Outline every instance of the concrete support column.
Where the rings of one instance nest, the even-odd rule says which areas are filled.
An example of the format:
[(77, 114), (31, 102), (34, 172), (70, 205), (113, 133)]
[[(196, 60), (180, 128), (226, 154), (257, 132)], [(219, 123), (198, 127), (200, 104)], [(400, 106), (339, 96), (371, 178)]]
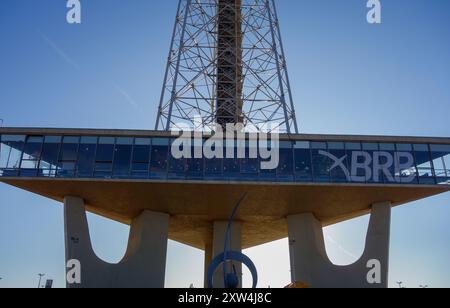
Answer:
[(391, 205), (388, 201), (373, 205), (366, 241), (366, 247), (363, 256), (353, 265), (342, 267), (333, 265), (327, 256), (324, 239), (322, 225), (312, 214), (302, 214), (288, 217), (289, 238), (292, 278), (292, 282), (306, 285), (315, 288), (387, 288), (388, 284), (389, 251), (390, 237)]
[[(205, 272), (206, 274), (210, 263), (213, 259), (224, 252), (225, 238), (228, 225), (228, 222), (224, 222), (214, 222), (213, 227), (213, 238), (212, 245), (207, 246), (205, 253)], [(242, 251), (241, 237), (242, 231), (242, 226), (240, 222), (233, 222), (231, 229), (231, 244), (229, 247), (230, 250), (238, 252)], [(223, 269), (222, 264), (216, 271), (213, 279), (215, 288), (224, 288)], [(239, 287), (242, 287), (242, 264), (234, 262), (233, 264), (228, 264), (230, 270), (231, 269), (235, 268), (241, 283), (240, 283)], [(207, 286), (207, 278), (205, 273), (205, 286)]]
[(90, 237), (84, 202), (81, 198), (71, 197), (65, 197), (64, 202), (65, 234), (66, 244), (66, 262), (70, 260), (78, 260), (81, 266), (81, 284), (67, 284), (68, 288), (164, 288), (169, 222), (169, 215), (165, 214), (146, 211), (132, 221), (127, 251), (123, 260), (117, 264), (109, 264), (99, 259), (93, 251)]
[(204, 268), (204, 287), (205, 289), (208, 288), (208, 276), (207, 278), (208, 273), (208, 269), (212, 261), (213, 250), (212, 247), (213, 247), (212, 243), (208, 243), (205, 247), (205, 251)]

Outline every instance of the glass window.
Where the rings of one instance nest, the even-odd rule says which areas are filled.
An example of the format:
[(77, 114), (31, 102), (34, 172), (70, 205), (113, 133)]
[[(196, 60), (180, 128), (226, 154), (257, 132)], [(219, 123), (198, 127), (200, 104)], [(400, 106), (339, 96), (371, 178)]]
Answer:
[(96, 160), (100, 162), (112, 162), (114, 154), (114, 148), (115, 142), (114, 138), (106, 137), (103, 137), (99, 138), (97, 154), (96, 155)]
[(434, 176), (434, 172), (432, 167), (432, 163), (431, 154), (429, 150), (429, 146), (425, 144), (414, 144), (414, 150), (416, 162), (417, 171), (419, 178), (419, 184), (436, 184)]
[(329, 142), (328, 145), (328, 149), (331, 150), (345, 150), (345, 143), (343, 142)]
[(197, 180), (203, 179), (204, 167), (204, 162), (203, 158), (195, 158), (195, 153), (199, 153), (197, 154), (203, 153), (203, 145), (193, 145), (192, 148), (192, 152), (193, 158), (189, 159), (187, 159), (187, 175), (188, 179)]
[(156, 179), (165, 179), (167, 176), (168, 165), (169, 145), (169, 139), (165, 138), (154, 138), (152, 141), (151, 155), (150, 168), (150, 177)]
[[(261, 152), (260, 154), (259, 173), (258, 181), (259, 180), (265, 182), (273, 182), (277, 181), (277, 170), (280, 164), (276, 165), (272, 164), (272, 162), (277, 162), (273, 160), (274, 157), (267, 159), (261, 159)], [(270, 151), (273, 157), (274, 149), (271, 148), (273, 144), (272, 140), (268, 140), (265, 142), (260, 141), (261, 143), (261, 147), (265, 149), (266, 151)], [(279, 160), (278, 158), (278, 162), (279, 164)], [(274, 153), (277, 154), (277, 152)], [(266, 155), (268, 154), (267, 152)], [(271, 168), (274, 167), (276, 168)]]
[(230, 142), (232, 141), (227, 141), (225, 145), (226, 153), (226, 159), (224, 159), (223, 166), (223, 173), (225, 178), (231, 180), (236, 180), (240, 178), (240, 161), (237, 157), (237, 146), (236, 141)]
[(395, 144), (385, 143), (381, 143), (379, 147), (380, 147), (380, 151), (395, 151), (396, 149), (396, 148)]
[[(352, 151), (349, 156), (351, 159), (351, 164), (349, 161), (351, 177), (354, 182), (363, 183), (383, 183), (384, 181), (381, 171), (376, 174), (373, 174), (374, 166), (374, 161), (377, 157), (376, 158), (374, 153), (379, 152), (379, 143), (362, 143), (362, 153), (358, 153), (361, 155), (355, 155), (355, 151)], [(356, 163), (358, 167), (356, 167), (352, 164)], [(381, 162), (383, 158), (378, 158)]]
[(245, 158), (241, 159), (240, 158), (242, 179), (245, 180), (257, 181), (258, 177), (260, 161), (258, 158), (258, 143), (257, 139), (250, 140), (246, 140), (245, 145)]
[(293, 143), (288, 141), (288, 142), (282, 141), (284, 142), (280, 142), (279, 160), (279, 164), (277, 172), (278, 180), (283, 181), (293, 181), (294, 177), (294, 158)]
[(396, 149), (397, 147), (396, 158), (395, 156), (396, 162), (396, 172), (395, 176), (397, 181), (401, 183), (410, 184), (418, 184), (417, 172), (415, 164), (415, 161), (413, 149), (413, 144), (397, 144)]
[[(208, 159), (205, 156), (205, 179), (214, 180), (223, 180), (223, 174), (224, 166), (223, 168), (224, 159), (220, 158)], [(222, 146), (222, 150), (224, 150), (224, 143), (222, 142), (218, 142), (213, 146), (212, 150), (216, 153), (216, 147), (217, 145)], [(225, 154), (223, 151), (222, 156), (223, 158)]]
[(72, 177), (75, 175), (76, 159), (77, 161), (79, 143), (80, 137), (73, 137), (67, 136), (63, 138), (59, 159), (59, 167), (57, 172), (57, 176), (62, 177)]
[(432, 156), (433, 160), (433, 164), (438, 184), (450, 184), (450, 145), (431, 145)]
[(360, 151), (362, 150), (362, 146), (361, 143), (355, 143), (349, 142), (351, 143), (345, 143), (345, 146), (346, 150), (355, 151)]
[(135, 143), (133, 150), (133, 162), (139, 162), (148, 163), (150, 158), (150, 149), (151, 139), (142, 139), (136, 138)]
[(148, 177), (150, 157), (151, 139), (149, 138), (136, 138), (135, 143), (133, 148), (132, 163), (132, 178), (146, 178)]
[(326, 150), (327, 148), (327, 143), (325, 142), (311, 142), (311, 148), (313, 149)]
[(315, 182), (330, 182), (330, 170), (333, 164), (333, 162), (328, 155), (324, 155), (327, 153), (327, 143), (316, 142), (311, 143), (312, 152), (311, 150), (312, 156), (312, 161), (313, 177)]
[(24, 146), (26, 136), (8, 135), (1, 135), (0, 152), (0, 176), (8, 177), (17, 176), (18, 174), (18, 170), (20, 167), (20, 163), (22, 155), (22, 151)]
[(120, 178), (125, 177), (129, 177), (131, 166), (131, 158), (132, 152), (133, 138), (117, 138), (115, 149), (114, 158), (113, 175)]
[(62, 136), (45, 136), (39, 167), (39, 176), (48, 177), (55, 177), (57, 173), (58, 167), (58, 159), (62, 140)]
[[(187, 166), (186, 158), (182, 158), (178, 159), (174, 158), (173, 156), (169, 154), (169, 170), (168, 175), (169, 179), (184, 179), (186, 178)], [(187, 143), (191, 141), (188, 139), (184, 139), (186, 143)], [(175, 140), (174, 138), (172, 141), (171, 139), (171, 147)]]
[(338, 160), (333, 162), (331, 167), (330, 165), (330, 175), (333, 182), (341, 183), (346, 182), (351, 182), (349, 171), (348, 173), (349, 167), (348, 156), (345, 149), (345, 142), (329, 142), (328, 145), (328, 153), (332, 155), (329, 157), (334, 157)]
[(379, 150), (379, 146), (378, 143), (363, 143), (362, 145), (362, 149), (366, 151), (377, 151)]
[(21, 165), (21, 170), (20, 175), (26, 177), (32, 177), (37, 176), (37, 172), (39, 164), (39, 160), (41, 155), (42, 147), (44, 138), (41, 136), (28, 136), (24, 148)]
[(98, 137), (82, 137), (80, 142), (78, 158), (77, 165), (77, 177), (83, 177), (88, 178), (93, 176), (97, 145)]
[(98, 178), (111, 178), (112, 174), (113, 162), (114, 157), (115, 141), (115, 137), (99, 137), (96, 154), (95, 169), (94, 176)]
[(389, 184), (397, 183), (395, 176), (396, 175), (395, 164), (395, 159), (396, 155), (395, 148), (396, 150), (395, 144), (382, 143), (379, 145), (380, 151), (378, 154), (373, 156), (374, 162), (378, 158), (379, 167), (378, 172), (378, 176), (375, 172), (374, 176), (375, 182), (381, 182)]
[(413, 145), (411, 144), (397, 144), (397, 151), (412, 152), (413, 150)]
[(310, 142), (297, 142), (294, 146), (295, 173), (296, 181), (301, 182), (312, 182), (312, 165), (311, 161)]

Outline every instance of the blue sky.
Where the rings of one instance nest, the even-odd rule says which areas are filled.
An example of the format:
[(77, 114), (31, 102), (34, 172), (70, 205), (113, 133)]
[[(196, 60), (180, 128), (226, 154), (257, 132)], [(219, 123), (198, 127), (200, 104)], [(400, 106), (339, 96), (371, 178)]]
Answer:
[[(278, 0), (278, 6), (295, 103), (301, 131), (305, 133), (450, 136), (449, 114), (450, 110), (450, 2), (446, 0), (382, 0), (383, 25), (369, 25), (366, 21), (366, 0)], [(82, 25), (67, 25), (66, 20), (66, 0), (3, 0), (0, 4), (0, 116), (7, 126), (32, 127), (123, 128), (153, 129), (177, 2), (173, 0), (163, 1), (139, 0), (82, 0)], [(44, 272), (60, 287), (64, 285), (64, 248), (62, 207), (58, 203), (0, 184), (0, 278), (0, 287), (36, 287), (38, 282), (37, 273)], [(447, 263), (450, 258), (450, 194), (445, 194), (393, 210), (391, 250), (391, 286), (401, 279), (408, 288), (426, 284), (436, 287), (450, 287), (450, 268)], [(326, 229), (327, 248), (332, 260), (338, 264), (352, 264), (362, 253), (369, 217), (365, 217)], [(166, 286), (202, 286), (203, 252), (171, 242), (169, 246)], [(262, 286), (282, 287), (290, 282), (287, 239), (279, 242), (246, 251), (254, 260), (260, 272)], [(89, 219), (95, 251), (105, 260), (118, 261), (124, 253), (128, 234), (128, 227), (90, 215)], [(281, 266), (273, 267), (275, 261)]]

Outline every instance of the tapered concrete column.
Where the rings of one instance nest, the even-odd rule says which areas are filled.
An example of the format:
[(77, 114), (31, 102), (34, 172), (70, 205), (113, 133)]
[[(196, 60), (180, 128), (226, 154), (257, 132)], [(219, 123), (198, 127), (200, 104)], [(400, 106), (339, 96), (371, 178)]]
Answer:
[(109, 264), (99, 259), (95, 254), (92, 248), (84, 203), (82, 199), (74, 197), (65, 197), (64, 202), (65, 232), (66, 244), (66, 262), (70, 260), (78, 260), (81, 266), (81, 283), (67, 284), (67, 288), (163, 288), (165, 281), (166, 258), (168, 237), (169, 215), (165, 214), (146, 211), (132, 221), (127, 251), (123, 260), (117, 264)]
[[(213, 229), (213, 241), (212, 246), (208, 246), (211, 252), (204, 252), (207, 257), (209, 253), (212, 256), (211, 260), (224, 252), (225, 239), (228, 222), (214, 222)], [(242, 226), (240, 222), (233, 222), (231, 230), (231, 244), (229, 247), (230, 250), (238, 252), (242, 252), (241, 238), (242, 230)], [(214, 275), (213, 279), (215, 288), (224, 288), (223, 269), (222, 264), (217, 270)], [(236, 262), (232, 264), (227, 264), (231, 270), (233, 265), (235, 268), (241, 283), (240, 283), (239, 287), (242, 287), (242, 264)], [(205, 277), (205, 284), (207, 287), (207, 277)], [(208, 264), (206, 268), (205, 272), (207, 272)]]
[(292, 283), (302, 283), (314, 288), (387, 288), (388, 284), (389, 254), (390, 236), (391, 204), (387, 202), (373, 205), (366, 241), (366, 246), (363, 257), (351, 266), (334, 266), (327, 256), (324, 239), (322, 225), (312, 214), (302, 214), (288, 217), (289, 238), (292, 278)]

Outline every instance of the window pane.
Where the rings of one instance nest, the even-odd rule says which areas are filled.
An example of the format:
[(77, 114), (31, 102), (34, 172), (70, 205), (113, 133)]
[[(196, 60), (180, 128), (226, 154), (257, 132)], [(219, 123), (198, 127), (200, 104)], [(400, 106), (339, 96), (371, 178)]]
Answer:
[(410, 144), (397, 144), (397, 151), (399, 151), (412, 152), (413, 150), (413, 146)]
[(132, 139), (130, 143), (128, 142), (131, 140), (127, 140), (123, 138), (118, 138), (114, 156), (114, 175), (116, 176), (123, 177), (129, 175), (131, 164), (132, 143)]
[(104, 137), (100, 138), (99, 139), (97, 151), (96, 158), (97, 163), (98, 162), (112, 162), (114, 154), (114, 146), (115, 142), (114, 138)]
[(433, 160), (433, 164), (438, 184), (450, 184), (450, 145), (431, 145), (432, 154)]
[(20, 175), (26, 177), (32, 177), (37, 176), (37, 170), (39, 165), (39, 161), (41, 154), (44, 137), (39, 137), (31, 136), (27, 138), (24, 148), (22, 159), (21, 170)]
[(112, 163), (96, 163), (95, 168), (96, 173), (98, 172), (102, 172), (102, 175), (105, 171), (110, 177), (110, 175), (112, 171)]
[(279, 181), (292, 181), (294, 177), (294, 159), (293, 144), (290, 142), (282, 142), (280, 148), (279, 155), (279, 163), (277, 173)]
[(417, 170), (419, 178), (419, 182), (422, 184), (436, 184), (433, 170), (431, 162), (432, 161), (431, 157), (431, 153), (429, 151), (429, 146), (422, 144), (416, 144), (414, 146)]
[(328, 149), (331, 150), (345, 150), (345, 144), (342, 142), (329, 142), (328, 145)]
[(113, 162), (115, 142), (115, 137), (98, 137), (98, 143), (96, 151), (95, 160), (95, 167), (94, 176), (97, 178), (103, 178), (107, 179), (111, 178), (112, 174)]
[(224, 176), (225, 176), (232, 179), (237, 177), (238, 178), (239, 178), (240, 172), (240, 163), (238, 159), (225, 159), (224, 162)]
[(173, 158), (170, 154), (169, 173), (169, 178), (172, 179), (184, 179), (186, 176), (186, 161), (184, 158), (178, 159)]
[(311, 142), (311, 148), (314, 149), (326, 150), (327, 148), (327, 143), (325, 142)]
[(76, 165), (75, 162), (62, 162), (61, 164), (61, 168), (58, 170), (57, 175), (59, 177), (73, 177), (75, 174), (75, 169)]
[[(223, 175), (223, 163), (224, 159), (216, 157), (217, 158), (211, 159), (207, 159), (205, 156), (205, 177), (206, 179), (215, 180), (223, 180), (222, 173)], [(225, 157), (225, 148), (224, 150), (225, 144), (226, 143), (217, 141), (218, 142), (214, 143), (211, 149), (215, 153), (217, 152), (219, 157)], [(218, 151), (216, 151), (220, 148), (222, 149), (222, 154)]]
[(215, 159), (211, 160), (206, 158), (205, 163), (205, 176), (210, 179), (222, 179), (223, 168), (223, 164), (224, 160), (222, 159)]
[(17, 170), (20, 166), (20, 162), (22, 155), (22, 151), (24, 144), (25, 136), (1, 135), (0, 152), (0, 176), (18, 176), (18, 170)]
[(58, 167), (58, 159), (62, 138), (61, 136), (45, 136), (44, 143), (42, 151), (41, 158), (39, 165), (39, 172), (38, 176), (48, 177), (52, 177), (56, 176), (56, 174)]
[(136, 138), (135, 143), (133, 147), (132, 162), (132, 178), (147, 178), (149, 171), (150, 155), (151, 143), (151, 139), (147, 138)]
[(151, 144), (151, 139), (149, 138), (135, 138), (135, 145), (137, 145), (150, 146)]
[(191, 179), (203, 179), (203, 172), (204, 168), (203, 163), (204, 162), (203, 159), (189, 159), (188, 162), (188, 178)]
[(338, 183), (351, 182), (349, 170), (349, 162), (347, 152), (343, 143), (341, 147), (337, 145), (330, 147), (328, 152), (339, 160), (335, 162), (331, 162), (333, 169), (330, 170), (330, 173), (332, 181)]
[(395, 144), (383, 143), (381, 143), (380, 146), (380, 151), (395, 151), (396, 149), (396, 148)]
[(64, 137), (61, 151), (60, 156), (60, 161), (76, 161), (77, 159), (78, 149), (79, 137)]
[(57, 177), (72, 177), (75, 175), (76, 159), (77, 161), (79, 142), (80, 137), (67, 137), (69, 136), (63, 138), (63, 142), (61, 146), (59, 161), (59, 166), (57, 172)]
[[(397, 151), (395, 156), (396, 162), (396, 172), (395, 177), (398, 182), (408, 184), (418, 184), (417, 172), (415, 164), (414, 152), (412, 150), (412, 144), (409, 148), (411, 149), (410, 151), (406, 151), (407, 147), (397, 147)], [(398, 150), (403, 149), (405, 150)]]
[(151, 156), (150, 167), (150, 178), (162, 179), (167, 177), (168, 160), (169, 150), (169, 139), (163, 138), (156, 138), (152, 140)]
[(31, 160), (35, 161), (39, 160), (41, 153), (43, 141), (44, 137), (28, 137), (25, 145), (22, 159), (25, 160)]
[(241, 171), (242, 175), (246, 176), (250, 176), (252, 178), (256, 178), (258, 174), (259, 165), (259, 161), (260, 160), (256, 159), (245, 158), (240, 160), (241, 166)]
[(306, 141), (299, 141), (295, 143), (294, 148), (297, 149), (310, 149), (311, 147), (310, 142)]
[(361, 143), (346, 143), (345, 146), (346, 150), (356, 151), (360, 151), (362, 150), (362, 146)]
[(362, 149), (366, 151), (377, 151), (379, 150), (379, 146), (378, 143), (363, 143), (362, 145)]
[[(316, 149), (312, 150), (312, 159), (313, 173), (314, 181), (319, 182), (330, 182), (330, 169), (333, 163), (331, 159), (322, 153), (322, 152), (327, 150), (321, 150)], [(326, 143), (325, 146), (326, 148)]]
[(296, 149), (295, 152), (295, 169), (296, 181), (303, 182), (311, 182), (312, 180), (312, 172), (311, 153), (309, 149), (309, 148), (305, 149)]
[(379, 143), (379, 151), (375, 151), (371, 153), (374, 163), (374, 168), (373, 181), (377, 183), (383, 183), (390, 184), (397, 183), (396, 177), (396, 173), (398, 173), (398, 170), (395, 170), (396, 148), (395, 144), (385, 143)]
[(146, 163), (148, 164), (150, 157), (150, 145), (135, 145), (133, 149), (133, 162), (136, 163)]
[(133, 163), (132, 166), (132, 171), (137, 172), (143, 172), (148, 173), (149, 164), (147, 163)]
[(93, 177), (95, 158), (97, 146), (97, 137), (81, 137), (81, 143), (79, 147), (79, 152), (77, 166), (77, 173), (78, 177)]
[(252, 137), (252, 140), (246, 140), (245, 145), (245, 158), (240, 159), (242, 179), (245, 180), (250, 180), (255, 181), (258, 179), (259, 165), (260, 163), (258, 157), (258, 145), (257, 140)]
[(132, 145), (133, 143), (133, 138), (125, 137), (119, 137), (121, 138), (117, 138), (116, 144), (119, 145)]

